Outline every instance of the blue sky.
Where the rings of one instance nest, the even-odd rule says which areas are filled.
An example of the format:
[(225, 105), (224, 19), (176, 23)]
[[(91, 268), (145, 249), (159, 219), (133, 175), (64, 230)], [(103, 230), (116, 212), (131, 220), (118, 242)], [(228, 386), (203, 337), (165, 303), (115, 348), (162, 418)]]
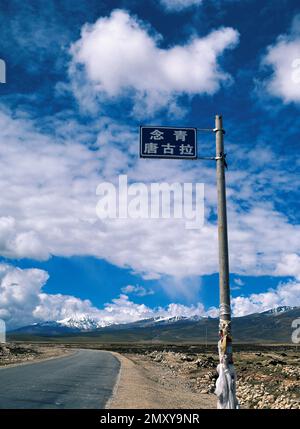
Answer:
[[(0, 85), (0, 163), (0, 315), (11, 327), (51, 318), (57, 320), (85, 314), (109, 322), (124, 322), (155, 315), (217, 315), (218, 300), (215, 164), (204, 161), (142, 160), (138, 158), (140, 124), (204, 127), (214, 127), (214, 114), (223, 113), (229, 167), (227, 179), (232, 304), (234, 315), (242, 315), (280, 305), (300, 305), (299, 161), (297, 154), (299, 131), (300, 77), (300, 8), (297, 1), (213, 0), (181, 0), (49, 1), (0, 1), (1, 57), (7, 64), (7, 82)], [(205, 226), (200, 230), (186, 230), (179, 219), (99, 221), (96, 215), (97, 185), (105, 180), (116, 184), (119, 174), (127, 174), (129, 182), (202, 182), (205, 187)], [(214, 135), (200, 133), (198, 139), (199, 155), (214, 155)]]

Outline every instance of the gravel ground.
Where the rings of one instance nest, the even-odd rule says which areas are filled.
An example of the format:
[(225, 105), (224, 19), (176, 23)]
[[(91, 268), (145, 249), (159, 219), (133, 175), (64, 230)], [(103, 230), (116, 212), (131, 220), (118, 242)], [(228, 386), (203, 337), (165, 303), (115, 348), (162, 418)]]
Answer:
[[(269, 408), (300, 409), (300, 356), (293, 351), (285, 353), (240, 352), (235, 354), (235, 364), (238, 378), (237, 387), (237, 395), (242, 408)], [(126, 356), (139, 367), (145, 369), (149, 378), (162, 388), (173, 392), (174, 400), (178, 404), (185, 393), (191, 395), (190, 408), (214, 408), (216, 404), (214, 393), (217, 376), (216, 367), (218, 363), (216, 355), (193, 353), (184, 353), (169, 351), (152, 351), (145, 354), (130, 354)], [(186, 408), (186, 403), (183, 399), (179, 408)]]
[(117, 358), (121, 361), (121, 370), (119, 380), (116, 386), (114, 394), (107, 406), (110, 409), (195, 409), (212, 409), (216, 407), (216, 399), (214, 395), (200, 394), (191, 390), (189, 385), (183, 383), (181, 379), (173, 375), (172, 371), (154, 363), (149, 359), (141, 355), (121, 355), (118, 353), (114, 353)]

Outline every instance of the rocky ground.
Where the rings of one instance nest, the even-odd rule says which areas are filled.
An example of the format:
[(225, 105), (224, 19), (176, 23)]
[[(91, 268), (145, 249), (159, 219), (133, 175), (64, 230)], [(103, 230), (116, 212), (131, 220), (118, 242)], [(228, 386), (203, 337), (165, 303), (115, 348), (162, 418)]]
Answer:
[(55, 345), (42, 345), (10, 343), (0, 344), (0, 367), (9, 365), (29, 362), (37, 360), (46, 359), (56, 357), (69, 352), (63, 347)]
[[(235, 362), (238, 379), (237, 386), (237, 395), (242, 408), (271, 408), (300, 409), (300, 356), (292, 351), (287, 353), (281, 352), (241, 352), (235, 353)], [(162, 384), (167, 384), (174, 378), (192, 392), (210, 395), (214, 392), (217, 376), (216, 367), (218, 363), (216, 355), (204, 353), (184, 353), (169, 351), (157, 351), (153, 350), (142, 354), (131, 354), (127, 356), (135, 362), (157, 373), (157, 380)]]

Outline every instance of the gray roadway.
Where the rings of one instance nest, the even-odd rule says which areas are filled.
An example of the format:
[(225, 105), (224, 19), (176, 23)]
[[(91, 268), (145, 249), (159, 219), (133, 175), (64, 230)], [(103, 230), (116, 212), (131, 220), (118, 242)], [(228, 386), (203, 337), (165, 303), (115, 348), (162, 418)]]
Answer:
[(119, 362), (110, 352), (90, 350), (80, 350), (71, 355), (41, 362), (4, 368), (0, 368), (0, 408), (20, 409), (63, 408), (104, 408), (113, 391), (120, 367)]

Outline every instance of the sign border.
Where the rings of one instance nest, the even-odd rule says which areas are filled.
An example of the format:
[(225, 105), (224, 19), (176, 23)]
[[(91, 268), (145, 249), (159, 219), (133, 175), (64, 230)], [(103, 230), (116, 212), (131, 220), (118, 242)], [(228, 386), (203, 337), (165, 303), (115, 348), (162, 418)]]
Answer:
[[(144, 125), (140, 125), (140, 158), (147, 159), (153, 158), (162, 159), (175, 159), (194, 160), (198, 159), (198, 143), (197, 128), (193, 127), (181, 127), (163, 126), (147, 125), (149, 126)], [(194, 130), (195, 132), (195, 156), (191, 157), (174, 156), (170, 155), (162, 156), (164, 155), (150, 155), (152, 156), (142, 154), (142, 129), (144, 128), (157, 128), (161, 129), (188, 130)]]

